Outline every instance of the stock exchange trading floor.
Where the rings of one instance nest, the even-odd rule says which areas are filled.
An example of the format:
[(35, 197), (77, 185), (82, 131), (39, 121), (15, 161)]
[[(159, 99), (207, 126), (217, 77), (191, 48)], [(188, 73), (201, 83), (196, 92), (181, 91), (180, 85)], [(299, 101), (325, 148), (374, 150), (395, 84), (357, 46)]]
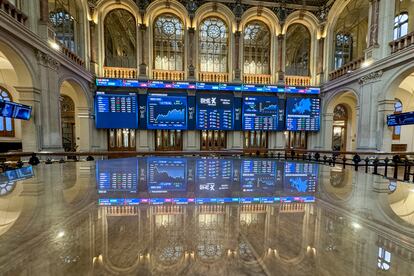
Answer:
[(150, 157), (100, 160), (89, 162), (68, 162), (63, 164), (41, 165), (7, 172), (0, 175), (0, 275), (336, 275), (414, 275), (414, 188), (413, 184), (397, 183), (371, 174), (321, 165), (261, 158), (163, 157)]

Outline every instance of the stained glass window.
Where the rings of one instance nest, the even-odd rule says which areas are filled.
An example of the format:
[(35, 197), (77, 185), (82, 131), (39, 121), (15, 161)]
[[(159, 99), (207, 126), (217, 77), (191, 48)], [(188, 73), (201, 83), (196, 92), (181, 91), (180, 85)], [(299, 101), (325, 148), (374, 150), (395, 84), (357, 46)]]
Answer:
[[(13, 137), (15, 136), (14, 125), (14, 119), (2, 117), (0, 115), (0, 137)], [(0, 88), (0, 100), (7, 101), (12, 101), (12, 98), (9, 92), (5, 89), (1, 87)]]
[(204, 20), (200, 25), (199, 40), (200, 72), (207, 72), (226, 73), (228, 70), (228, 29), (225, 23), (220, 19), (215, 17), (211, 17)]
[(153, 41), (154, 47), (154, 68), (160, 70), (168, 70), (183, 71), (184, 61), (184, 29), (182, 21), (174, 15), (170, 14), (163, 14), (156, 19), (154, 25)]
[(248, 23), (244, 30), (243, 39), (243, 47), (244, 69), (244, 74), (270, 74), (270, 32), (268, 28), (265, 24), (260, 21), (255, 21)]

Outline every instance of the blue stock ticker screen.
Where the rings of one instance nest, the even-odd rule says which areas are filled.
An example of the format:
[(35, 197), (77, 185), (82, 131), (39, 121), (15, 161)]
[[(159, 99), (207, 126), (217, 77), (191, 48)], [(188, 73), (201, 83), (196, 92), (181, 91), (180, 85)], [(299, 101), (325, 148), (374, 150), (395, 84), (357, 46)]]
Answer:
[(276, 97), (256, 96), (247, 96), (243, 98), (243, 130), (265, 130), (269, 131), (284, 130), (284, 101), (280, 100)]
[(173, 96), (166, 94), (149, 94), (147, 98), (147, 110), (148, 114), (147, 119), (148, 120), (147, 127), (149, 129), (176, 129), (183, 130), (187, 129), (187, 96)]
[(316, 187), (318, 180), (318, 172), (319, 168), (318, 164), (303, 163), (295, 162), (285, 162), (284, 190), (287, 191), (301, 193), (307, 193), (316, 191)]
[(253, 192), (268, 191), (275, 192), (277, 183), (282, 183), (283, 174), (282, 169), (278, 170), (277, 167), (278, 162), (274, 160), (268, 160), (258, 159), (256, 160), (242, 160), (241, 165), (241, 188), (243, 192)]
[(110, 94), (106, 94), (102, 92), (97, 92), (95, 99), (95, 109), (96, 117), (95, 115), (96, 128), (112, 128), (116, 129), (125, 128), (129, 128), (134, 129), (138, 128), (137, 98), (135, 94), (127, 95)]
[(218, 159), (206, 158), (196, 160), (196, 182), (198, 185), (198, 191), (200, 192), (211, 193), (225, 191), (231, 189), (231, 185), (233, 181), (233, 160), (227, 159)]
[(149, 192), (154, 193), (182, 192), (186, 191), (187, 181), (186, 176), (186, 172), (187, 166), (186, 159), (182, 158), (148, 158), (147, 163), (148, 168), (147, 169), (148, 188)]
[(286, 126), (288, 131), (320, 131), (320, 98), (288, 98), (286, 105)]
[(231, 95), (203, 94), (198, 94), (196, 97), (196, 129), (201, 130), (232, 130), (234, 122), (233, 118), (234, 114), (234, 97)]

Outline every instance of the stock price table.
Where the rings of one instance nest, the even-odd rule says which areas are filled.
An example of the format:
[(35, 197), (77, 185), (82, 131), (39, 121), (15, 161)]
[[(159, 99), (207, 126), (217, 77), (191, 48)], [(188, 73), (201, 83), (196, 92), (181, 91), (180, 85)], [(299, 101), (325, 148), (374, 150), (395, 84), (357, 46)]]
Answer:
[(286, 123), (288, 131), (319, 131), (320, 127), (320, 98), (287, 98), (286, 115)]
[(200, 130), (233, 130), (234, 99), (232, 95), (214, 95), (210, 94), (208, 95), (197, 95), (197, 107), (196, 128)]
[(95, 99), (96, 109), (96, 128), (112, 128), (116, 129), (125, 128), (138, 128), (137, 98), (136, 95), (124, 95), (102, 94), (97, 94)]
[(284, 102), (275, 97), (270, 97), (260, 96), (252, 97), (248, 96), (243, 98), (243, 130), (263, 130), (268, 131), (283, 130), (283, 115), (284, 107), (280, 108), (279, 104)]

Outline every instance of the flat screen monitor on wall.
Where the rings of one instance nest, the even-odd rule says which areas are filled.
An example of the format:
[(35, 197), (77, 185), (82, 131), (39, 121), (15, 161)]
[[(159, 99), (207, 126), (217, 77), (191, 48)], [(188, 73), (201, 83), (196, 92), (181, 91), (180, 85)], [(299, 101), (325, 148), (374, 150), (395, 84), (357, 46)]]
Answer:
[(148, 94), (147, 101), (147, 129), (160, 129), (183, 130), (187, 129), (187, 97), (183, 95), (172, 95), (159, 93)]
[(258, 130), (273, 131), (284, 130), (284, 100), (278, 99), (277, 97), (265, 96), (244, 96), (243, 99), (243, 113), (242, 117), (243, 125), (243, 130), (249, 131)]
[(233, 130), (234, 126), (234, 99), (233, 95), (207, 94), (197, 94), (196, 99), (196, 129), (201, 130)]
[(135, 93), (125, 94), (107, 94), (103, 92), (97, 92), (95, 99), (95, 116), (96, 128), (107, 129), (120, 129), (127, 128), (134, 129), (138, 128), (137, 97)]
[(320, 131), (320, 98), (288, 98), (286, 102), (286, 126), (288, 131)]

